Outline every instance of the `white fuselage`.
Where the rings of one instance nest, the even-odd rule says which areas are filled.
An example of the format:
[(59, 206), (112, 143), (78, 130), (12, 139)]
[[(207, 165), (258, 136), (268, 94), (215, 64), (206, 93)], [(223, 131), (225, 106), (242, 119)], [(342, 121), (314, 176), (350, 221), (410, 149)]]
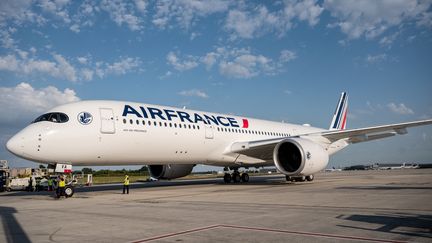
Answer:
[[(245, 163), (251, 166), (273, 165), (273, 161), (266, 161), (230, 152), (232, 143), (295, 136), (301, 134), (325, 131), (323, 129), (235, 116), (196, 111), (155, 105), (115, 101), (83, 101), (56, 107), (49, 112), (67, 114), (68, 121), (60, 123), (49, 121), (40, 121), (32, 123), (9, 140), (7, 146), (10, 151), (19, 156), (31, 160), (44, 163), (70, 163), (74, 165), (117, 165), (174, 164), (204, 164), (222, 166)], [(326, 144), (329, 153), (335, 152), (343, 147), (331, 150)], [(92, 116), (83, 116), (83, 111)]]

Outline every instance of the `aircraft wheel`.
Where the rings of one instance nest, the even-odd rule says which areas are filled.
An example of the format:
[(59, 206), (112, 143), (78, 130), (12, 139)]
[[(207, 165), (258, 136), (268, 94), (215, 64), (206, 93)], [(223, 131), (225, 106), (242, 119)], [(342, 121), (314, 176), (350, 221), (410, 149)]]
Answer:
[(65, 196), (66, 197), (72, 197), (74, 193), (74, 188), (71, 186), (66, 186), (64, 190)]
[(236, 172), (235, 171), (232, 175), (232, 178), (233, 182), (237, 183), (241, 181), (240, 173)]
[(306, 177), (304, 176), (302, 176), (298, 178), (298, 181), (302, 182), (306, 181)]
[(288, 182), (294, 181), (292, 177), (287, 175), (286, 176), (286, 181), (290, 181)]
[(248, 182), (249, 181), (249, 177), (248, 173), (242, 173), (241, 177), (241, 181), (244, 182)]
[(310, 176), (306, 176), (306, 180), (309, 181), (313, 181), (314, 179), (314, 175), (308, 175)]
[(224, 175), (224, 179), (223, 177), (225, 183), (230, 183), (232, 178), (230, 174), (229, 173), (225, 173)]

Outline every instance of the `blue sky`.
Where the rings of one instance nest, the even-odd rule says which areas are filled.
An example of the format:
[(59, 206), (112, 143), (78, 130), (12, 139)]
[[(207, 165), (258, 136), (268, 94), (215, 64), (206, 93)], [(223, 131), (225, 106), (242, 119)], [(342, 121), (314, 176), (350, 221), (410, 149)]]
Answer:
[[(340, 91), (348, 91), (350, 98), (348, 128), (352, 128), (432, 118), (432, 31), (432, 1), (401, 0), (383, 1), (337, 0), (313, 1), (199, 1), (195, 0), (163, 1), (142, 1), (2, 0), (0, 4), (0, 139), (0, 158), (9, 160), (12, 166), (35, 165), (7, 153), (3, 145), (15, 133), (21, 129), (39, 114), (57, 105), (78, 100), (97, 99), (125, 100), (190, 108), (301, 124), (306, 123), (319, 127), (328, 128)], [(432, 162), (432, 127), (413, 128), (408, 135), (352, 146), (331, 158), (331, 166), (378, 162)]]

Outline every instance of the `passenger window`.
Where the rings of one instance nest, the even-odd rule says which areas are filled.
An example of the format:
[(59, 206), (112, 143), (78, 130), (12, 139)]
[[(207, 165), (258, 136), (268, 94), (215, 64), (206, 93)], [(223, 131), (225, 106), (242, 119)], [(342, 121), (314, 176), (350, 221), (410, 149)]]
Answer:
[(133, 124), (133, 120), (131, 118), (130, 120), (130, 124)]
[(139, 125), (139, 120), (136, 120), (136, 124)]
[(126, 124), (127, 120), (126, 122), (126, 119), (123, 119), (123, 123)]
[(145, 121), (143, 119), (142, 124), (145, 125)]

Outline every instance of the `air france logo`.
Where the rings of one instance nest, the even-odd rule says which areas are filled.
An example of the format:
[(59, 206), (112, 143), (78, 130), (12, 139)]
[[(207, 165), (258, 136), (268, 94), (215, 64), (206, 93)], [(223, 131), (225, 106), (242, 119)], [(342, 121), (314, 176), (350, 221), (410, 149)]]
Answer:
[(92, 122), (93, 118), (93, 117), (90, 113), (86, 112), (82, 112), (78, 114), (78, 120), (81, 124), (86, 125), (90, 124)]
[(139, 106), (139, 109), (135, 109), (135, 108), (129, 105), (125, 105), (122, 115), (123, 117), (127, 117), (128, 115), (132, 115), (138, 118), (145, 118), (158, 119), (166, 121), (174, 121), (176, 120), (182, 122), (194, 123), (196, 124), (201, 123), (207, 125), (213, 125), (229, 127), (240, 128), (249, 128), (249, 121), (246, 119), (242, 119), (240, 124), (237, 119), (232, 117), (228, 117), (223, 115), (189, 112), (167, 109), (162, 109), (150, 107)]

